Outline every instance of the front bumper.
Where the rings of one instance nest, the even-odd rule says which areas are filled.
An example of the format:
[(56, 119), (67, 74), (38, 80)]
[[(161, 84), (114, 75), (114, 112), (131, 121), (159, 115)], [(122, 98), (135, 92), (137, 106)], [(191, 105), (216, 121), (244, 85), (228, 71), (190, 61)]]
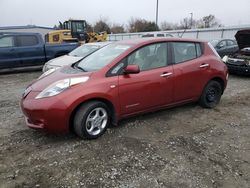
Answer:
[(68, 132), (69, 130), (69, 125), (70, 113), (67, 106), (65, 105), (63, 101), (56, 97), (51, 97), (40, 99), (35, 99), (39, 92), (31, 91), (28, 95), (21, 100), (21, 108), (25, 116), (26, 123), (28, 127), (35, 129), (41, 129), (47, 131), (47, 132), (56, 133)]
[(244, 65), (236, 65), (228, 64), (228, 63), (226, 64), (230, 73), (237, 74), (246, 75), (250, 75), (250, 66)]

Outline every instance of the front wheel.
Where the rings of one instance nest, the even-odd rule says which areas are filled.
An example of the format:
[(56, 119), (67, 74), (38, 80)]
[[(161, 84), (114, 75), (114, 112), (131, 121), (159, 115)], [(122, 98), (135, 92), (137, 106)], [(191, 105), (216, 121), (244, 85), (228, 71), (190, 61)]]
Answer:
[(94, 139), (100, 136), (105, 132), (110, 121), (110, 114), (107, 105), (102, 102), (98, 101), (92, 101), (85, 103), (80, 106), (80, 107), (77, 111), (74, 118), (74, 130), (77, 135), (83, 138), (92, 139)]
[(216, 81), (213, 80), (209, 82), (204, 89), (199, 102), (202, 107), (209, 108), (214, 108), (220, 101), (222, 93), (222, 87), (220, 83)]

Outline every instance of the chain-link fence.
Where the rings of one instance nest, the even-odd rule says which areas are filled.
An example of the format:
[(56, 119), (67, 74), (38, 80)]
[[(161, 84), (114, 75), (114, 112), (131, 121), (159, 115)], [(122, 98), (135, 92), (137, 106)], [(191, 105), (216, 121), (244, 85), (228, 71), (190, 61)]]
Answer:
[(150, 32), (131, 33), (113, 34), (109, 34), (108, 40), (110, 41), (114, 41), (130, 39), (139, 38), (143, 35), (149, 34), (155, 34), (155, 36), (158, 34), (170, 34), (175, 37), (189, 38), (198, 39), (208, 40), (219, 39), (234, 39), (234, 36), (238, 30), (246, 29), (250, 29), (250, 25), (245, 25), (243, 26), (237, 26), (227, 27), (213, 28), (199, 29), (179, 30), (164, 31)]

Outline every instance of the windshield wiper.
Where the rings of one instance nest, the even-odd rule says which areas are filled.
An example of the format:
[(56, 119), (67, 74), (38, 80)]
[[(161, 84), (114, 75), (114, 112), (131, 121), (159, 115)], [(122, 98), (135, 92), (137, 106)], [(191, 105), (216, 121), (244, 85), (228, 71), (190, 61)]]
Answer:
[(77, 63), (75, 66), (75, 67), (83, 71), (83, 72), (87, 72), (85, 69), (79, 66), (78, 65)]

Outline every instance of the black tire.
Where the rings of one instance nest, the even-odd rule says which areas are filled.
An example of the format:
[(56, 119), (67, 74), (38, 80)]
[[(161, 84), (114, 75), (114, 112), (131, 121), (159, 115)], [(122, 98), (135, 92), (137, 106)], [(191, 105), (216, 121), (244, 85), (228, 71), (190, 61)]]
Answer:
[(208, 83), (204, 89), (199, 101), (199, 102), (202, 107), (209, 108), (214, 108), (220, 101), (222, 93), (222, 87), (221, 85), (218, 81), (212, 80), (208, 82)]
[[(92, 139), (94, 139), (100, 137), (106, 130), (110, 122), (110, 111), (105, 103), (98, 101), (91, 101), (81, 105), (78, 109), (74, 117), (74, 130), (77, 135), (83, 138)], [(90, 116), (94, 115), (95, 117), (94, 111), (97, 115), (97, 110), (99, 110), (98, 115), (98, 117), (101, 113), (101, 115), (99, 119), (94, 119), (95, 118)], [(107, 120), (106, 118), (103, 120), (101, 116), (105, 116), (105, 110), (106, 112)], [(96, 127), (91, 124), (98, 124), (98, 126)], [(92, 132), (90, 131), (92, 127), (95, 127)], [(89, 119), (93, 119), (93, 120), (90, 121)], [(94, 133), (95, 129), (96, 131), (94, 135)], [(100, 128), (100, 133), (99, 131)]]

